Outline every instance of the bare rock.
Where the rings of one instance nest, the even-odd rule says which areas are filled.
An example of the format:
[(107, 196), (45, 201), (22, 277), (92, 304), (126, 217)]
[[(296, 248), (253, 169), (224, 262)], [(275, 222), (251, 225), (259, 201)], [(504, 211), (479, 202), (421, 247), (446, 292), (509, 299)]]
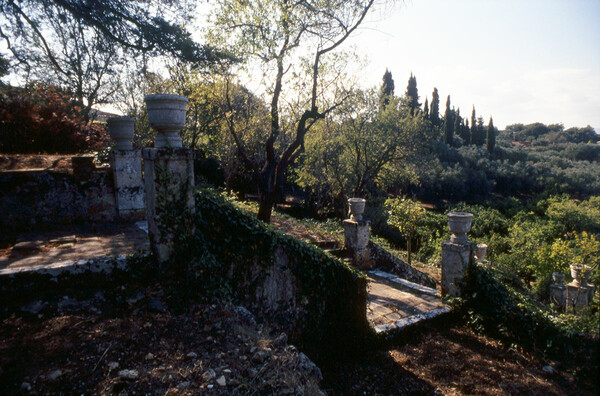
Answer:
[(52, 380), (53, 381), (57, 380), (63, 374), (61, 370), (59, 368), (48, 375), (48, 379)]
[(150, 298), (148, 301), (148, 309), (156, 312), (163, 313), (167, 312), (167, 307), (157, 298)]
[(35, 300), (37, 301), (33, 301), (28, 304), (24, 305), (21, 309), (21, 311), (33, 314), (37, 314), (43, 310), (46, 305), (46, 303), (39, 300)]
[(233, 310), (238, 316), (240, 319), (248, 324), (252, 324), (252, 325), (256, 324), (256, 321), (254, 315), (248, 310), (245, 307), (241, 306), (236, 306)]
[(276, 348), (284, 348), (287, 346), (288, 338), (286, 334), (287, 333), (282, 332), (279, 336), (274, 339), (272, 343)]
[(177, 389), (181, 391), (186, 389), (190, 387), (191, 383), (190, 381), (185, 381), (183, 382), (182, 382), (177, 385)]
[(267, 351), (263, 350), (258, 350), (252, 357), (252, 361), (256, 363), (263, 363), (269, 357), (269, 353)]
[(301, 351), (298, 355), (298, 368), (305, 373), (313, 375), (320, 381), (323, 379), (322, 374), (320, 368), (307, 356)]
[(136, 370), (122, 370), (118, 372), (118, 376), (121, 378), (128, 380), (135, 380), (139, 378), (139, 372)]
[(216, 377), (216, 374), (214, 370), (213, 369), (209, 369), (202, 374), (202, 378), (204, 382), (207, 382)]
[(550, 375), (554, 374), (554, 368), (552, 366), (548, 365), (542, 367), (542, 371), (545, 371), (543, 372)]
[(226, 386), (226, 381), (225, 376), (222, 375), (222, 376), (217, 379), (216, 381), (218, 385), (223, 387)]

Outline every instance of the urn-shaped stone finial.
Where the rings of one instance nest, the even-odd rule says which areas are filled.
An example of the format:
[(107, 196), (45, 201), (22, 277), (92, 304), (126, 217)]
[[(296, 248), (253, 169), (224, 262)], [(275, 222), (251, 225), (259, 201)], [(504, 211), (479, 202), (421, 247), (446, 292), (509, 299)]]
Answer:
[(571, 275), (574, 281), (577, 286), (585, 286), (585, 276), (587, 271), (589, 271), (590, 267), (586, 265), (580, 264), (571, 264), (570, 267)]
[(485, 259), (486, 253), (487, 255), (488, 246), (487, 244), (479, 243), (476, 248), (475, 254), (478, 260), (478, 261), (483, 262)]
[(473, 214), (464, 212), (451, 212), (447, 214), (449, 227), (452, 233), (451, 240), (452, 243), (460, 244), (464, 244), (468, 242), (467, 234), (471, 228)]
[(348, 199), (350, 219), (356, 221), (362, 221), (362, 215), (363, 215), (366, 203), (366, 200), (362, 198), (350, 198)]
[(144, 96), (144, 100), (146, 104), (148, 112), (149, 123), (158, 133), (154, 145), (156, 148), (169, 147), (182, 147), (182, 141), (179, 135), (179, 131), (184, 127), (186, 118), (186, 107), (188, 100), (186, 97), (178, 95), (158, 94)]
[(133, 146), (132, 142), (134, 135), (134, 119), (130, 117), (112, 117), (107, 120), (108, 131), (112, 140), (115, 142), (114, 148), (121, 150), (132, 150)]

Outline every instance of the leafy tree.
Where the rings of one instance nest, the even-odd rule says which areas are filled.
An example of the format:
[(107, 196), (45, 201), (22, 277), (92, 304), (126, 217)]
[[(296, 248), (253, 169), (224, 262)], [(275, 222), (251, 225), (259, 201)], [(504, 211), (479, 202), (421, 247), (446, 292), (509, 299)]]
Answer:
[(448, 145), (452, 145), (453, 143), (454, 127), (452, 115), (452, 111), (450, 108), (450, 95), (448, 95), (446, 103), (446, 107), (444, 119), (444, 142)]
[(0, 13), (3, 17), (0, 21), (0, 35), (18, 62), (26, 62), (27, 54), (12, 44), (21, 36), (34, 36), (46, 47), (45, 27), (48, 15), (71, 15), (73, 19), (92, 29), (106, 40), (108, 45), (117, 45), (137, 51), (167, 54), (200, 65), (211, 64), (221, 59), (228, 58), (223, 54), (210, 47), (200, 45), (194, 41), (184, 27), (189, 15), (186, 3), (182, 3), (165, 0), (154, 1), (151, 8), (146, 0), (115, 0), (93, 1), (69, 0), (2, 0), (0, 4)]
[(107, 135), (103, 126), (86, 122), (81, 115), (81, 111), (70, 99), (69, 95), (57, 87), (40, 84), (36, 84), (24, 88), (4, 87), (0, 90), (0, 152), (9, 153), (79, 153), (100, 149)]
[(395, 198), (385, 200), (385, 206), (388, 216), (388, 222), (391, 226), (396, 227), (407, 240), (407, 259), (409, 264), (412, 264), (411, 255), (411, 249), (412, 241), (421, 222), (425, 215), (425, 210), (420, 206), (419, 202), (406, 198)]
[(491, 153), (493, 152), (495, 147), (496, 141), (496, 131), (494, 127), (492, 117), (490, 117), (490, 119), (487, 130), (487, 151)]
[(363, 196), (370, 193), (379, 193), (383, 190), (392, 188), (397, 184), (399, 179), (409, 174), (411, 165), (421, 160), (429, 139), (427, 134), (430, 130), (420, 114), (412, 115), (407, 107), (400, 104), (401, 98), (392, 98), (390, 103), (383, 112), (376, 112), (378, 98), (375, 89), (366, 91), (356, 91), (353, 96), (333, 113), (331, 118), (319, 124), (307, 139), (302, 168), (297, 170), (299, 183), (302, 187), (309, 188), (323, 202), (345, 202), (346, 196)]
[(433, 126), (439, 126), (439, 96), (437, 88), (434, 87), (434, 89), (432, 95), (432, 99), (429, 113), (430, 115), (430, 119), (432, 123)]
[(94, 105), (108, 102), (119, 87), (117, 76), (120, 64), (124, 61), (121, 52), (98, 32), (92, 29), (68, 12), (52, 7), (43, 7), (38, 14), (43, 24), (35, 27), (44, 31), (43, 38), (30, 32), (16, 37), (12, 47), (13, 53), (20, 61), (19, 66), (28, 79), (32, 79), (61, 87), (73, 97), (77, 106), (82, 109), (82, 114), (87, 121)]
[(408, 82), (407, 89), (405, 94), (406, 100), (407, 98), (408, 105), (412, 113), (420, 109), (420, 106), (418, 93), (416, 77), (411, 73)]
[[(0, 78), (1, 78), (9, 74), (10, 65), (10, 61), (2, 54), (0, 52)], [(1, 80), (0, 84), (2, 84)]]
[[(267, 71), (267, 88), (270, 98), (270, 127), (269, 136), (264, 143), (265, 161), (260, 167), (256, 167), (248, 159), (247, 148), (241, 144), (241, 139), (234, 138), (240, 155), (249, 166), (253, 168), (258, 181), (259, 205), (258, 218), (269, 223), (273, 204), (282, 197), (288, 167), (296, 161), (302, 152), (306, 134), (318, 120), (322, 119), (341, 103), (326, 105), (325, 91), (320, 79), (322, 63), (325, 56), (337, 49), (358, 27), (374, 4), (376, 0), (326, 1), (314, 5), (304, 2), (291, 3), (285, 0), (267, 2), (255, 0), (241, 2), (230, 0), (217, 1), (211, 20), (217, 27), (210, 32), (213, 42), (233, 42), (235, 53), (244, 58), (252, 58), (259, 61)], [(286, 124), (282, 107), (282, 96), (292, 89), (287, 85), (293, 82), (293, 76), (297, 76), (300, 88), (296, 93), (308, 93), (304, 111), (290, 110), (295, 120)], [(311, 66), (303, 70), (297, 56), (300, 51), (312, 57)], [(239, 128), (229, 128), (232, 135), (239, 134)], [(293, 128), (293, 138), (285, 131)], [(319, 111), (320, 103), (325, 107)]]
[(380, 92), (380, 98), (381, 108), (384, 109), (389, 104), (390, 98), (394, 96), (394, 81), (392, 77), (392, 73), (386, 68), (386, 70), (383, 76), (383, 80)]

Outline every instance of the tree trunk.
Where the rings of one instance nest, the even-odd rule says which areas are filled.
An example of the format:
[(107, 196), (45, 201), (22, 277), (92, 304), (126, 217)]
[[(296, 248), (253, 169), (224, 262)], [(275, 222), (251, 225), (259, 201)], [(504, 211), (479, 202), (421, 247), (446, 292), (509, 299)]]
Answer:
[(272, 211), (273, 206), (274, 202), (270, 197), (260, 195), (259, 202), (259, 209), (257, 217), (258, 219), (267, 223), (270, 223)]
[(283, 174), (279, 176), (275, 175), (276, 164), (272, 162), (268, 162), (259, 176), (258, 190), (259, 194), (259, 210), (257, 218), (267, 223), (270, 223), (272, 210), (274, 205), (281, 197), (283, 193)]

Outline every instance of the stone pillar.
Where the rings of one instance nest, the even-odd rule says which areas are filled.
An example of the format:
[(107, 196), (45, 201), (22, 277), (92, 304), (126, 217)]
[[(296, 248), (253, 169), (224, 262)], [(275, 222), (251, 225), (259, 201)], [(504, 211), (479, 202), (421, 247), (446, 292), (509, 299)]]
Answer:
[(142, 153), (144, 161), (146, 198), (146, 210), (148, 222), (148, 231), (152, 250), (160, 263), (164, 263), (171, 258), (177, 242), (194, 233), (194, 222), (195, 206), (193, 192), (195, 187), (193, 162), (194, 158), (193, 150), (182, 147), (182, 142), (178, 132), (185, 126), (187, 98), (182, 96), (157, 94), (144, 97), (148, 111), (148, 116), (150, 124), (158, 133), (154, 143), (155, 148), (144, 149)]
[(551, 283), (548, 290), (550, 301), (555, 304), (558, 309), (561, 310), (565, 308), (566, 298), (566, 288), (565, 284)]
[(360, 269), (370, 269), (370, 265), (371, 263), (368, 246), (370, 235), (370, 222), (366, 221), (348, 219), (343, 221), (345, 247), (350, 253), (355, 266)]
[(107, 120), (107, 124), (110, 136), (114, 142), (114, 146), (109, 155), (109, 159), (113, 175), (116, 201), (119, 217), (129, 219), (143, 218), (145, 213), (144, 194), (144, 187), (142, 176), (141, 151), (133, 149), (132, 141), (134, 136), (134, 119), (130, 117), (112, 117)]
[(345, 248), (351, 253), (353, 264), (360, 269), (370, 269), (371, 263), (368, 246), (370, 235), (370, 222), (363, 220), (362, 215), (364, 212), (366, 200), (361, 198), (348, 198), (350, 219), (344, 220), (343, 225), (344, 230)]
[(126, 150), (112, 149), (109, 155), (110, 165), (113, 173), (116, 201), (119, 217), (126, 219), (131, 219), (144, 218), (145, 211), (144, 194), (144, 185), (142, 177), (142, 163), (140, 150)]
[(194, 218), (195, 208), (193, 192), (194, 188), (193, 150), (184, 148), (147, 148), (142, 151), (144, 162), (146, 198), (146, 211), (148, 222), (148, 231), (152, 250), (160, 263), (167, 261), (173, 254), (176, 240), (194, 234)]
[(460, 296), (463, 283), (463, 279), (469, 266), (474, 263), (474, 255), (477, 247), (476, 244), (469, 242), (466, 235), (470, 231), (471, 225), (472, 214), (465, 213), (452, 212), (448, 214), (450, 229), (453, 233), (451, 240), (442, 243), (442, 252), (441, 256), (442, 266), (442, 295)]
[(468, 242), (459, 244), (448, 241), (442, 243), (441, 263), (442, 265), (442, 295), (461, 296), (462, 281), (469, 266), (473, 264), (474, 258), (475, 244)]
[(548, 291), (550, 302), (554, 303), (558, 310), (563, 310), (566, 305), (566, 287), (564, 281), (565, 275), (561, 273), (557, 272), (553, 272), (552, 277), (552, 282), (549, 286)]
[(582, 284), (578, 283), (576, 280), (566, 285), (566, 311), (576, 312), (581, 309), (589, 306), (589, 302), (592, 300), (595, 289), (594, 285)]

